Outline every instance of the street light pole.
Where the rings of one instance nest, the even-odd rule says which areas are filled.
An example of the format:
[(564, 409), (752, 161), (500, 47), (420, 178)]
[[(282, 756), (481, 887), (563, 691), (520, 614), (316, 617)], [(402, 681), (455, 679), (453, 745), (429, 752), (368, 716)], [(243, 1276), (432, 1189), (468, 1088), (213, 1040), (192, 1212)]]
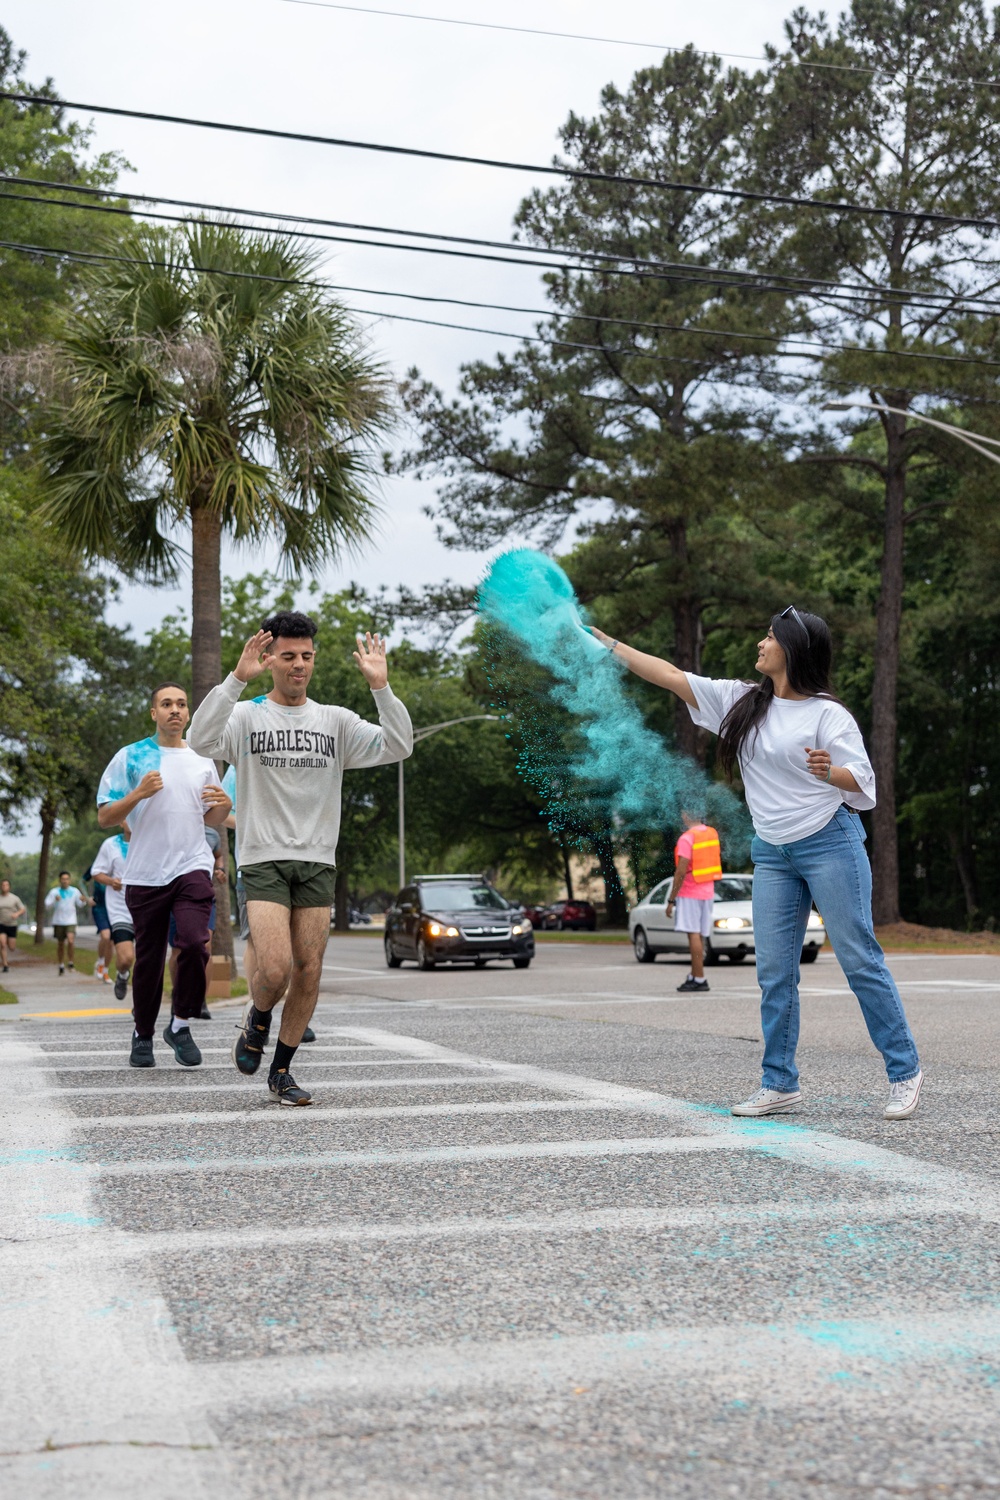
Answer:
[(928, 417), (916, 411), (898, 408), (880, 403), (850, 400), (852, 401), (833, 401), (825, 403), (822, 409), (828, 411), (845, 411), (857, 408), (880, 412), (891, 412), (926, 424), (951, 434), (991, 461), (1000, 463), (1000, 454), (989, 451), (980, 445), (986, 443), (1000, 448), (1000, 441), (978, 434), (970, 434), (952, 424), (942, 422)]
[[(404, 763), (401, 759), (398, 763), (398, 868), (399, 890), (405, 886), (405, 798)], [(414, 730), (413, 737), (414, 744), (442, 730), (471, 722), (485, 721), (497, 721), (500, 717), (491, 713), (467, 716)]]

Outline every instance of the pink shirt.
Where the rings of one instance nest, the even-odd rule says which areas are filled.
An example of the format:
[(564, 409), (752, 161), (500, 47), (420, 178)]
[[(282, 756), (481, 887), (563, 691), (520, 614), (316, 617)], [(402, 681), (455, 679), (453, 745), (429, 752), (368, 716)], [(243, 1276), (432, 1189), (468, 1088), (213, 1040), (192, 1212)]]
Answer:
[[(678, 892), (678, 897), (703, 900), (714, 900), (715, 890), (714, 881), (697, 882), (688, 870)], [(692, 829), (682, 834), (676, 843), (675, 854), (677, 859), (686, 858), (691, 861), (693, 854), (693, 835), (696, 830)]]

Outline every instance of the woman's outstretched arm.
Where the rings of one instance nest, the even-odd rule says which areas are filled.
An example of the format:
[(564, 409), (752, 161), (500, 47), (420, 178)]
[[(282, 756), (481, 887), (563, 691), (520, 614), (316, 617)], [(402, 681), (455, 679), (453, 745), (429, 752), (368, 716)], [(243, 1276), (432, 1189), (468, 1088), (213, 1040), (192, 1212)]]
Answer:
[(691, 707), (698, 708), (698, 702), (685, 672), (664, 659), (640, 651), (610, 637), (595, 627), (590, 627), (592, 635), (609, 648), (633, 672), (642, 678), (675, 694)]

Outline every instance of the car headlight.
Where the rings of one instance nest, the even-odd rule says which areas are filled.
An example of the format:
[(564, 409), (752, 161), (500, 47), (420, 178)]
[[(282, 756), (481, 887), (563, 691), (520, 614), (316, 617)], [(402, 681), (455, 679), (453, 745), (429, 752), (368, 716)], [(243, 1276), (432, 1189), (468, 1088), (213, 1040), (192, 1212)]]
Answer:
[(751, 928), (751, 921), (747, 918), (735, 916), (716, 918), (713, 924), (715, 929), (727, 931), (746, 929)]
[(439, 937), (442, 933), (442, 927), (437, 922), (432, 922), (428, 924), (427, 931), (431, 937)]
[(513, 925), (511, 931), (513, 936), (519, 936), (532, 931), (532, 923), (526, 919), (524, 920)]
[(812, 912), (809, 917), (807, 923), (807, 928), (814, 929), (823, 929), (825, 926), (823, 919), (818, 913)]
[(449, 926), (446, 930), (446, 935), (450, 937), (455, 937), (459, 935), (459, 929), (454, 926)]

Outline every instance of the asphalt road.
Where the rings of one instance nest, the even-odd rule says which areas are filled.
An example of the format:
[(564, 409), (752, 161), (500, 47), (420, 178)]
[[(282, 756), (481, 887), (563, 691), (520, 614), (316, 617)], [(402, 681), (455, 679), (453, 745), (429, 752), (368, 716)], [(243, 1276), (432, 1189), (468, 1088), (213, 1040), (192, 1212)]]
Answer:
[(976, 1498), (1000, 1492), (1000, 1160), (997, 1149), (1000, 959), (905, 956), (892, 961), (929, 1075), (920, 1115), (905, 1124), (884, 1123), (885, 1077), (834, 959), (803, 969), (802, 1108), (780, 1121), (738, 1122), (726, 1110), (759, 1082), (758, 996), (751, 965), (714, 968), (709, 996), (677, 996), (681, 961), (639, 966), (622, 946), (543, 945), (531, 970), (387, 971), (377, 941), (358, 936), (330, 942), (314, 1046), (301, 1049), (294, 1072), (316, 1097), (312, 1110), (280, 1110), (228, 1061), (236, 1006), (197, 1028), (206, 1066), (181, 1071), (160, 1041), (153, 1073), (126, 1068), (128, 1019), (93, 981), (29, 969), (6, 976), (23, 1002), (0, 1013), (3, 1096), (0, 1477), (5, 1493), (36, 1497), (431, 1500), (763, 1496)]

